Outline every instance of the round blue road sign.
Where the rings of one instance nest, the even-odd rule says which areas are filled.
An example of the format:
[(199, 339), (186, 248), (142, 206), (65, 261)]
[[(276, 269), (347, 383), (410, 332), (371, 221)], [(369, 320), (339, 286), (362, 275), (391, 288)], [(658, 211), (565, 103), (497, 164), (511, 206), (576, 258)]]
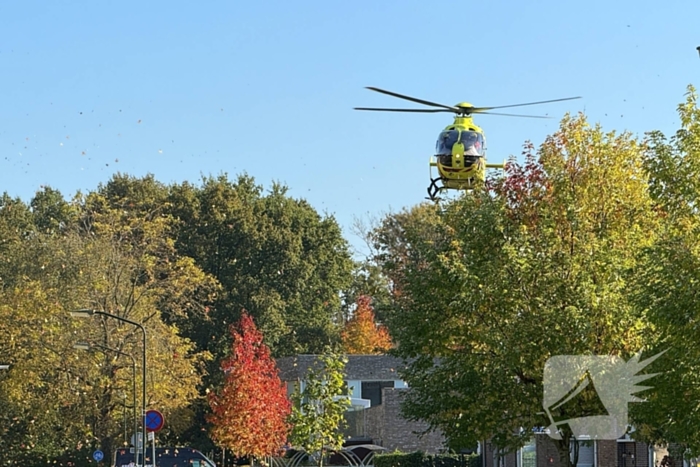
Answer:
[(146, 427), (148, 431), (154, 432), (158, 431), (162, 428), (164, 424), (164, 420), (163, 416), (159, 411), (155, 410), (150, 410), (146, 412)]
[(101, 450), (97, 450), (93, 452), (93, 457), (95, 461), (100, 462), (104, 457), (104, 455), (102, 451)]

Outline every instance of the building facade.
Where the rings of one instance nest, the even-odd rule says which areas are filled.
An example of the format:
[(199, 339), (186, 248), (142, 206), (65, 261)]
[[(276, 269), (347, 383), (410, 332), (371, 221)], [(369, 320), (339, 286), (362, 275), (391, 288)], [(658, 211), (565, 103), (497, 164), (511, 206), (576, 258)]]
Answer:
[[(578, 467), (662, 467), (664, 461), (669, 455), (669, 449), (637, 441), (628, 435), (616, 440), (584, 440), (578, 441)], [(482, 443), (482, 467), (561, 467), (557, 448), (553, 440), (546, 433), (536, 433), (530, 443), (514, 453), (500, 453), (490, 442)], [(688, 462), (675, 462), (675, 467), (691, 467)]]
[[(410, 389), (399, 375), (403, 365), (402, 360), (386, 355), (347, 355), (348, 361), (345, 368), (345, 380), (351, 396), (351, 405), (346, 414), (347, 427), (345, 433), (347, 440), (366, 439), (391, 451), (411, 452), (420, 451), (432, 454), (445, 452), (445, 437), (438, 431), (428, 431), (427, 423), (406, 420), (401, 413), (401, 400)], [(579, 441), (578, 467), (662, 467), (662, 461), (670, 454), (667, 449), (648, 445), (627, 435), (616, 440)], [(501, 453), (488, 441), (480, 443), (479, 449), (483, 467), (561, 467), (557, 449), (552, 439), (545, 433), (533, 434), (531, 442), (515, 453)], [(290, 396), (297, 387), (303, 389), (305, 376), (310, 368), (320, 365), (317, 355), (299, 355), (276, 360), (281, 376)], [(673, 467), (692, 467), (688, 462), (674, 462)]]
[[(444, 452), (444, 436), (438, 432), (427, 432), (428, 424), (406, 420), (401, 414), (401, 399), (409, 389), (406, 383), (398, 376), (402, 366), (402, 360), (386, 355), (347, 355), (348, 361), (345, 367), (345, 381), (349, 390), (351, 404), (346, 414), (347, 427), (344, 434), (348, 440), (368, 438), (374, 443), (391, 451), (398, 450), (403, 452), (422, 451), (428, 453)], [(302, 391), (304, 387), (304, 378), (308, 371), (320, 364), (317, 355), (300, 355), (292, 357), (280, 358), (277, 363), (282, 381), (287, 385), (287, 391), (290, 396), (298, 386)]]

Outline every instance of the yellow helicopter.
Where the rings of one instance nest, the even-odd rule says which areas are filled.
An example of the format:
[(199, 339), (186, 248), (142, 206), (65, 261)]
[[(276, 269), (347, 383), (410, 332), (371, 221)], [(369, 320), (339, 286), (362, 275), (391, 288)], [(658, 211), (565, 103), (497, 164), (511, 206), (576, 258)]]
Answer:
[[(486, 114), (517, 117), (540, 118), (550, 118), (545, 116), (540, 116), (496, 113), (488, 111), (495, 109), (523, 106), (577, 99), (581, 97), (575, 97), (495, 107), (477, 107), (465, 102), (451, 106), (423, 100), (373, 87), (367, 87), (367, 89), (428, 106), (438, 107), (434, 109), (412, 109), (356, 107), (355, 110), (400, 112), (429, 113), (447, 112), (456, 114), (454, 121), (441, 132), (436, 143), (436, 154), (430, 158), (430, 184), (428, 188), (428, 199), (435, 201), (440, 200), (436, 196), (444, 190), (469, 190), (483, 186), (485, 181), (487, 168), (505, 169), (505, 163), (497, 164), (486, 164), (485, 134), (483, 130), (473, 122), (472, 114)], [(432, 178), (432, 167), (437, 167), (438, 177)]]

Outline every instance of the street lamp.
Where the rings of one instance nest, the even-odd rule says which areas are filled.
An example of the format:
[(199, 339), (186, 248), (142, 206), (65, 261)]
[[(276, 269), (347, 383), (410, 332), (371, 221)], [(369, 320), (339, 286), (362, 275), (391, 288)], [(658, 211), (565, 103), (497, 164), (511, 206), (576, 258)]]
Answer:
[[(84, 309), (80, 310), (72, 311), (70, 313), (72, 317), (81, 318), (87, 318), (96, 315), (100, 315), (112, 318), (135, 326), (141, 329), (143, 336), (142, 371), (142, 378), (143, 382), (142, 393), (142, 415), (143, 419), (141, 447), (142, 459), (145, 466), (146, 432), (147, 421), (146, 418), (146, 332), (144, 327), (140, 324), (122, 317), (102, 311), (89, 309)], [(138, 465), (138, 450), (137, 448), (136, 463)]]
[(114, 352), (121, 355), (128, 356), (132, 361), (132, 388), (133, 400), (132, 404), (133, 414), (134, 431), (135, 443), (138, 429), (137, 427), (136, 404), (136, 362), (133, 356), (117, 349), (98, 344), (93, 344), (81, 342), (73, 345), (73, 347), (78, 350), (90, 351), (93, 349), (99, 349)]

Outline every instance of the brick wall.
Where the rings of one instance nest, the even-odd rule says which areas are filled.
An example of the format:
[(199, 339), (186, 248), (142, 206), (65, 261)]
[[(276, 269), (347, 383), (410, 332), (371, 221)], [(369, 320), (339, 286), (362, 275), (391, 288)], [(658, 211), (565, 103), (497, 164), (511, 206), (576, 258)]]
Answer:
[(649, 449), (647, 444), (638, 441), (635, 445), (635, 467), (649, 467)]
[(364, 410), (365, 416), (365, 421), (364, 429), (366, 436), (371, 437), (376, 444), (383, 446), (382, 441), (384, 437), (384, 428), (385, 424), (384, 413), (384, 404)]
[(382, 404), (363, 410), (346, 412), (345, 418), (349, 425), (343, 431), (346, 438), (361, 437), (368, 437), (373, 439), (374, 443), (387, 448), (391, 451), (398, 450), (403, 452), (422, 451), (426, 453), (436, 453), (444, 451), (444, 436), (439, 432), (430, 432), (420, 436), (428, 427), (428, 423), (408, 421), (401, 416), (401, 399), (407, 389), (384, 388), (382, 392)]
[(536, 451), (536, 459), (537, 467), (559, 467), (561, 463), (560, 462), (558, 450), (555, 441), (548, 435), (539, 433), (535, 435)]
[(482, 443), (481, 455), (482, 459), (482, 467), (494, 467), (493, 462), (493, 447), (489, 441)]
[(365, 435), (374, 439), (375, 443), (387, 448), (391, 451), (396, 450), (405, 452), (420, 451), (427, 453), (435, 453), (444, 452), (444, 436), (439, 432), (431, 432), (421, 435), (428, 427), (428, 423), (409, 421), (401, 416), (401, 400), (407, 389), (384, 388), (382, 392), (382, 404), (372, 408), (364, 410), (365, 416)]
[(597, 456), (596, 461), (596, 467), (617, 467), (617, 462), (618, 452), (617, 441), (613, 440), (598, 440), (596, 443)]
[(503, 453), (499, 456), (496, 455), (495, 446), (489, 442), (483, 443), (482, 455), (483, 467), (517, 467), (517, 453)]

